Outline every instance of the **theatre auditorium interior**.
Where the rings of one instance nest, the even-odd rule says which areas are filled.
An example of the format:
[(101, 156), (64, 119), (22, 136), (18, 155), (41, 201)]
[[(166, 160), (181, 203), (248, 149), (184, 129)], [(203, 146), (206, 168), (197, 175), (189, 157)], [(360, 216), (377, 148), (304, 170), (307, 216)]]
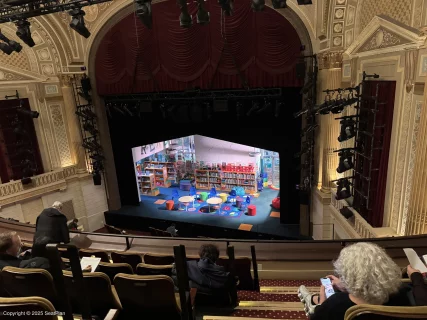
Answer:
[(158, 320), (303, 319), (358, 320), (427, 319), (427, 0), (0, 0), (0, 319), (129, 319)]

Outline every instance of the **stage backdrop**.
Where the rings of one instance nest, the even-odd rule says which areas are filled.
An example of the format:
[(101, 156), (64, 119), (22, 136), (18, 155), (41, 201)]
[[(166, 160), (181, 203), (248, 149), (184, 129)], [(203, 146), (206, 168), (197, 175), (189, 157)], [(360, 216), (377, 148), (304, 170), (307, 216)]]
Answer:
[(160, 91), (178, 91), (197, 87), (208, 89), (242, 88), (245, 82), (251, 87), (301, 87), (301, 81), (296, 78), (296, 64), (300, 55), (301, 42), (294, 28), (285, 18), (274, 10), (267, 7), (263, 12), (252, 12), (249, 0), (234, 0), (234, 15), (225, 17), (221, 25), (221, 9), (216, 0), (207, 0), (205, 8), (210, 12), (211, 23), (203, 26), (196, 24), (197, 5), (193, 2), (187, 6), (193, 17), (193, 26), (187, 29), (180, 27), (179, 20), (180, 11), (175, 1), (169, 0), (153, 5), (153, 29), (147, 29), (133, 12), (118, 23), (106, 34), (99, 47), (96, 58), (96, 77), (98, 93), (104, 95)]

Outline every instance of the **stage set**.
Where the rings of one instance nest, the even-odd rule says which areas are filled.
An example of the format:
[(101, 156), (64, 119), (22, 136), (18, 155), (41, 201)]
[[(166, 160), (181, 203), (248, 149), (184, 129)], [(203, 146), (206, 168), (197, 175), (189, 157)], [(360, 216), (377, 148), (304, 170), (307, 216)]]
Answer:
[(140, 207), (123, 207), (118, 214), (136, 217), (165, 220), (180, 223), (204, 225), (284, 237), (298, 237), (298, 227), (280, 224), (280, 162), (279, 153), (199, 135), (184, 137), (142, 146), (132, 149), (135, 170), (136, 184), (140, 203)]

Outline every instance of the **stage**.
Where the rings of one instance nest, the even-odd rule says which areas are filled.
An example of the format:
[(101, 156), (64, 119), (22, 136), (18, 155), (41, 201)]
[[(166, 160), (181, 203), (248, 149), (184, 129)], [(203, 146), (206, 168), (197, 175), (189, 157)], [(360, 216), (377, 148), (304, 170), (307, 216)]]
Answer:
[[(260, 192), (258, 197), (251, 197), (250, 204), (256, 206), (256, 216), (247, 216), (247, 210), (239, 212), (233, 203), (222, 204), (211, 212), (200, 212), (200, 208), (206, 208), (206, 202), (195, 201), (195, 207), (190, 203), (185, 211), (185, 207), (181, 205), (182, 210), (177, 210), (180, 206), (177, 199), (175, 199), (175, 210), (167, 210), (165, 200), (172, 200), (172, 192), (178, 188), (160, 188), (160, 194), (156, 196), (141, 196), (140, 206), (126, 206), (116, 211), (105, 212), (106, 223), (122, 228), (145, 231), (149, 231), (149, 227), (165, 230), (172, 222), (176, 222), (176, 228), (180, 236), (189, 237), (205, 236), (210, 237), (253, 238), (306, 239), (299, 234), (299, 225), (288, 225), (280, 224), (280, 214), (285, 214), (271, 207), (271, 201), (279, 195), (279, 191), (267, 188)], [(179, 190), (179, 197), (188, 196), (189, 192)]]

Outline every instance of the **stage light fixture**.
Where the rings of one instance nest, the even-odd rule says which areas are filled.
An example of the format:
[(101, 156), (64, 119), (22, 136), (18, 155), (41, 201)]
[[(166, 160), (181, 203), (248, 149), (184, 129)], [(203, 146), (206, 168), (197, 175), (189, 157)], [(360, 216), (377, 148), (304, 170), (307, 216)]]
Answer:
[(340, 136), (339, 134), (338, 140), (339, 142), (343, 142), (348, 140), (351, 139), (356, 136), (356, 123), (355, 119), (347, 118), (340, 121), (341, 127)]
[(197, 0), (198, 9), (197, 14), (197, 23), (203, 25), (205, 25), (209, 23), (210, 21), (210, 13), (206, 11), (205, 7), (204, 6), (204, 0)]
[(31, 36), (30, 23), (26, 20), (20, 20), (16, 21), (17, 30), (16, 35), (26, 44), (30, 47), (36, 46), (35, 45), (35, 43)]
[(19, 43), (9, 39), (5, 35), (1, 33), (1, 28), (0, 31), (0, 40), (4, 41), (12, 50), (19, 53), (22, 49), (22, 45), (19, 44)]
[(10, 55), (13, 51), (13, 49), (7, 44), (2, 42), (1, 44), (0, 42), (0, 50), (4, 53), (8, 55)]
[(149, 29), (153, 28), (152, 27), (152, 7), (151, 0), (135, 0), (136, 9), (136, 13), (137, 15), (145, 26)]
[(270, 100), (269, 102), (267, 99), (264, 99), (264, 104), (261, 108), (260, 107), (257, 111), (258, 114), (263, 112), (270, 108), (271, 106)]
[(230, 16), (232, 15), (234, 7), (234, 0), (218, 0), (218, 4), (221, 6), (222, 10), (225, 14), (225, 15)]
[(22, 115), (27, 116), (28, 116), (34, 119), (39, 117), (39, 112), (26, 109), (22, 107), (22, 103), (21, 106), (17, 108), (17, 112)]
[(71, 10), (70, 9), (69, 13), (72, 17), (70, 24), (70, 27), (82, 36), (86, 38), (88, 38), (91, 34), (90, 32), (85, 25), (84, 17), (85, 13), (84, 11), (79, 8), (75, 8)]
[(258, 12), (263, 11), (265, 7), (265, 0), (252, 0), (252, 2), (251, 7), (253, 11)]
[(349, 150), (344, 150), (338, 153), (339, 159), (339, 164), (337, 170), (336, 168), (337, 173), (342, 173), (354, 168), (354, 164), (353, 159), (354, 154)]
[(180, 17), (179, 18), (180, 22), (180, 26), (184, 28), (188, 28), (192, 26), (192, 16), (189, 14), (187, 6), (187, 0), (178, 0), (178, 5), (181, 11)]
[(272, 0), (273, 8), (276, 9), (287, 8), (287, 5), (286, 0)]
[(250, 108), (246, 114), (247, 117), (251, 116), (253, 112), (254, 112), (259, 109), (259, 103), (255, 101), (253, 101), (252, 104), (251, 108)]
[(337, 181), (337, 189), (336, 200), (341, 200), (349, 198), (352, 196), (351, 191), (351, 184), (349, 180), (345, 178), (344, 178)]
[(299, 6), (300, 5), (310, 5), (312, 4), (312, 0), (297, 0)]
[(95, 119), (96, 118), (96, 114), (90, 110), (89, 109), (85, 109), (83, 110), (79, 110), (75, 112), (75, 114), (86, 119), (91, 120)]
[(236, 118), (239, 119), (240, 119), (243, 105), (242, 104), (242, 103), (238, 101), (237, 103), (236, 101)]
[(88, 122), (84, 122), (83, 125), (83, 129), (93, 135), (97, 135), (98, 134), (98, 130), (94, 127), (92, 123)]
[(275, 117), (278, 118), (279, 118), (280, 114), (280, 109), (283, 108), (284, 104), (282, 101), (276, 101), (275, 112)]

